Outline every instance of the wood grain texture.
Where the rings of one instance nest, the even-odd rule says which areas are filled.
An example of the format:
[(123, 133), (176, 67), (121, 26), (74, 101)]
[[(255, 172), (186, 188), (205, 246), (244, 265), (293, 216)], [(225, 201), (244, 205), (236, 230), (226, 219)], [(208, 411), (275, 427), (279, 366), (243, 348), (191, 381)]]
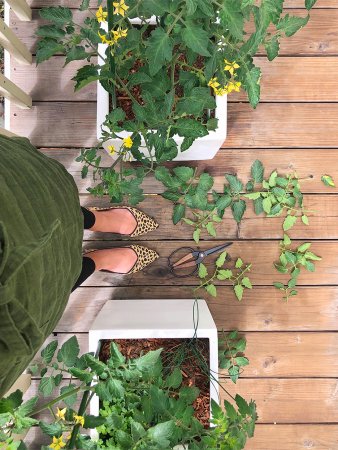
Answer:
[[(258, 423), (337, 423), (338, 421), (338, 382), (334, 379), (324, 379), (239, 379), (235, 386), (232, 382), (224, 383), (224, 387), (233, 395), (237, 393), (247, 399), (255, 399), (259, 418)], [(222, 399), (226, 399), (226, 395), (221, 391), (221, 395)]]
[[(255, 159), (261, 160), (265, 168), (265, 172), (268, 176), (276, 168), (281, 175), (296, 172), (301, 180), (302, 193), (319, 193), (332, 194), (336, 191), (320, 182), (322, 174), (329, 174), (338, 181), (338, 150), (328, 149), (249, 149), (245, 148), (237, 149), (226, 148), (220, 150), (212, 161), (201, 161), (188, 163), (193, 167), (197, 167), (200, 172), (206, 171), (212, 175), (215, 181), (214, 188), (220, 193), (223, 189), (225, 180), (224, 173), (238, 174), (239, 178), (245, 183), (249, 180), (251, 166)], [(81, 179), (81, 164), (76, 162), (75, 158), (79, 155), (79, 149), (61, 148), (42, 148), (41, 150), (46, 156), (51, 157), (61, 162), (72, 175), (81, 194), (87, 194), (86, 188), (94, 185), (89, 175), (86, 179)], [(163, 191), (163, 186), (152, 177), (148, 177), (145, 181), (143, 187), (146, 193), (158, 193)], [(105, 151), (101, 151), (102, 165), (107, 166), (112, 164), (112, 160)], [(178, 164), (170, 163), (167, 167), (173, 167)]]
[[(309, 194), (304, 196), (304, 204), (309, 213), (309, 226), (304, 226), (299, 216), (296, 224), (289, 232), (290, 237), (298, 239), (315, 239), (319, 236), (323, 239), (338, 239), (338, 195)], [(240, 224), (236, 223), (229, 208), (225, 212), (222, 223), (216, 225), (217, 239), (276, 239), (284, 237), (282, 225), (286, 214), (280, 217), (268, 218), (263, 214), (258, 216), (255, 214), (252, 201), (248, 201), (246, 211)], [(140, 236), (140, 240), (164, 240), (190, 239), (194, 228), (186, 224), (182, 221), (173, 228), (172, 215), (173, 207), (171, 203), (159, 196), (149, 195), (138, 207), (157, 220), (160, 227), (149, 235)], [(82, 195), (80, 199), (82, 206), (91, 206), (104, 207), (109, 206), (109, 198), (94, 198), (90, 195)], [(84, 240), (117, 240), (120, 236), (109, 233), (94, 233), (90, 231), (85, 231)], [(202, 232), (201, 239), (211, 240), (216, 239), (209, 236), (206, 232)]]
[[(301, 425), (303, 424), (273, 425), (257, 424), (254, 437), (248, 441), (245, 450), (337, 450), (338, 433), (338, 429), (337, 425)], [(48, 445), (51, 441), (36, 428), (32, 428), (28, 434), (25, 440), (27, 447), (31, 450), (41, 450), (41, 445), (36, 443)]]
[[(131, 284), (143, 286), (148, 285), (182, 285), (182, 279), (173, 277), (168, 268), (168, 258), (175, 249), (184, 246), (190, 247), (195, 246), (194, 241), (155, 241), (147, 240), (147, 247), (155, 249), (161, 257), (142, 272), (131, 275), (133, 276), (96, 272), (85, 282), (84, 286), (92, 286), (127, 285)], [(229, 254), (232, 259), (226, 267), (233, 267), (235, 259), (240, 256), (245, 263), (253, 263), (249, 276), (254, 286), (264, 285), (268, 286), (277, 281), (287, 281), (288, 277), (277, 272), (272, 263), (279, 258), (278, 243), (273, 241), (256, 241), (235, 241), (229, 249)], [(313, 241), (311, 249), (314, 253), (322, 257), (321, 261), (316, 262), (316, 273), (301, 271), (298, 281), (298, 285), (336, 285), (338, 281), (338, 241)], [(86, 242), (84, 250), (117, 247), (127, 244), (123, 241), (100, 241), (96, 242)], [(196, 286), (196, 278), (193, 276), (184, 278), (184, 285)], [(213, 259), (211, 255), (205, 262), (211, 273), (214, 269)], [(212, 247), (210, 242), (204, 241), (200, 243), (199, 248), (206, 249)], [(212, 241), (214, 245), (219, 245), (226, 241)], [(294, 246), (300, 245), (303, 241), (293, 241)], [(224, 284), (218, 281), (214, 284)]]
[[(289, 378), (296, 377), (323, 377), (323, 369), (325, 366), (325, 377), (338, 377), (338, 333), (302, 332), (280, 332), (282, 333), (270, 332), (268, 335), (264, 332), (254, 333), (248, 332), (246, 333), (240, 333), (247, 339), (247, 347), (245, 354), (249, 359), (250, 363), (241, 374), (241, 378), (247, 378), (258, 377), (262, 378), (273, 377), (285, 377)], [(60, 333), (54, 334), (47, 339), (43, 347), (53, 340), (57, 340), (60, 346), (71, 337), (75, 333)], [(76, 334), (80, 347), (81, 354), (88, 352), (88, 333)], [(221, 370), (222, 376), (226, 375), (226, 371)], [(40, 360), (39, 356), (35, 359)], [(220, 339), (223, 333), (220, 333)], [(312, 355), (316, 355), (315, 359)]]
[[(218, 298), (212, 298), (208, 294), (204, 294), (216, 324), (219, 330), (228, 330), (237, 329), (245, 331), (337, 331), (338, 287), (298, 287), (298, 296), (288, 303), (283, 302), (280, 293), (273, 287), (257, 287), (247, 292), (241, 303), (237, 301), (230, 287), (223, 286), (218, 288)], [(71, 295), (66, 310), (55, 329), (56, 332), (87, 332), (98, 313), (106, 302), (115, 299), (181, 299), (193, 298), (191, 287), (183, 286), (166, 286), (164, 290), (162, 286), (138, 286), (130, 280), (126, 280), (124, 287), (107, 286), (92, 287), (80, 287)]]
[[(250, 147), (255, 148), (278, 148), (291, 147), (300, 148), (327, 147), (338, 148), (338, 104), (326, 104), (308, 103), (304, 104), (282, 103), (264, 103), (259, 105), (256, 111), (252, 109), (249, 104), (231, 103), (228, 108), (228, 136), (223, 145), (228, 148)], [(55, 102), (51, 103), (35, 102), (32, 109), (28, 111), (13, 107), (11, 111), (11, 130), (15, 133), (30, 138), (33, 144), (39, 147), (79, 147), (96, 145), (96, 104), (83, 102)], [(54, 126), (57, 121), (58, 126)]]
[[(290, 38), (282, 38), (280, 53), (282, 55), (312, 55), (338, 55), (338, 8), (328, 11), (325, 9), (316, 9), (311, 12), (311, 18), (307, 26)], [(12, 12), (11, 19), (11, 27), (20, 39), (25, 43), (32, 53), (35, 53), (37, 37), (35, 35), (36, 28), (46, 22), (40, 18), (38, 10), (34, 8), (32, 22), (20, 22)], [(85, 12), (74, 11), (74, 22), (81, 23), (86, 16)], [(306, 16), (306, 11), (303, 9), (291, 9), (287, 12), (291, 15)], [(337, 5), (334, 0), (331, 0), (333, 4)]]
[[(315, 57), (282, 57), (270, 62), (264, 57), (256, 57), (255, 62), (262, 70), (262, 83), (261, 102), (290, 102), (294, 101), (311, 102), (324, 101), (333, 102), (338, 100), (338, 78), (336, 74), (338, 70), (338, 60), (334, 57), (319, 58)], [(26, 67), (13, 63), (11, 75), (12, 81), (32, 96), (34, 101), (96, 101), (96, 82), (92, 83), (79, 91), (74, 92), (74, 83), (71, 79), (84, 62), (75, 61), (64, 67), (64, 57), (56, 56), (36, 67), (34, 57), (32, 66)], [(247, 101), (247, 94), (243, 91), (239, 94), (233, 94), (228, 97), (229, 102)], [(326, 81), (319, 87), (313, 82), (314, 78)], [(290, 80), (297, 80), (291, 83)]]

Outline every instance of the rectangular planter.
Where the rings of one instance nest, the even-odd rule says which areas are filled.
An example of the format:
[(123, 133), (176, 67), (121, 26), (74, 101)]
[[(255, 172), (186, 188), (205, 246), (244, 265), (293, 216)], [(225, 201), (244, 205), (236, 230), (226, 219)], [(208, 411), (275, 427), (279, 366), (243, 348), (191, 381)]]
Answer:
[[(216, 103), (215, 116), (218, 120), (218, 128), (214, 131), (210, 131), (208, 135), (200, 138), (196, 139), (192, 145), (188, 150), (181, 152), (180, 147), (184, 138), (177, 135), (173, 136), (179, 147), (178, 156), (173, 160), (178, 161), (201, 160), (212, 159), (216, 155), (226, 138), (227, 134), (227, 95), (222, 96), (216, 96)], [(102, 134), (102, 125), (105, 120), (107, 114), (109, 114), (109, 94), (98, 81), (97, 88), (97, 137), (100, 141)], [(118, 151), (122, 143), (122, 139), (110, 139), (102, 145), (109, 154), (108, 147), (112, 144)], [(98, 52), (104, 59), (107, 44), (99, 44)], [(118, 134), (123, 138), (130, 136), (130, 132), (123, 131)], [(136, 24), (141, 22), (134, 18), (131, 22)], [(156, 23), (154, 18), (148, 23)], [(99, 64), (103, 64), (101, 58), (98, 59)], [(145, 145), (143, 139), (140, 145)], [(111, 157), (116, 160), (116, 155)], [(143, 153), (148, 156), (146, 152)]]
[[(195, 300), (154, 300), (111, 300), (106, 303), (96, 318), (89, 331), (89, 351), (96, 354), (99, 349), (101, 340), (108, 339), (135, 339), (158, 338), (192, 338), (195, 334), (195, 330), (193, 317)], [(209, 339), (210, 370), (217, 381), (218, 378), (218, 336), (216, 326), (205, 301), (198, 299), (198, 325), (196, 337)], [(218, 384), (213, 381), (210, 385), (210, 398), (219, 403), (219, 393)], [(94, 396), (90, 405), (90, 414), (99, 415), (99, 397)]]

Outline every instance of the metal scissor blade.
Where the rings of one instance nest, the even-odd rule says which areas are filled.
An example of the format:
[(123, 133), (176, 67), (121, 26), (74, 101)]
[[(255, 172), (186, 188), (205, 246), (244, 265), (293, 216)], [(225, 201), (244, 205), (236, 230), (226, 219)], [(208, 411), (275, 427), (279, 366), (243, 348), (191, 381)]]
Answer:
[(233, 244), (233, 242), (228, 242), (230, 243), (223, 244), (212, 248), (203, 252), (205, 256), (207, 256), (222, 250)]

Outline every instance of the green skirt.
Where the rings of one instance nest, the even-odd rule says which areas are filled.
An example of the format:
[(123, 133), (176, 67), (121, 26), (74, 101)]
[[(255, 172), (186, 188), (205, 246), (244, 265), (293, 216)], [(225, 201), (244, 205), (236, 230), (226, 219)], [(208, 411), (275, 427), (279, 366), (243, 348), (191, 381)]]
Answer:
[(60, 163), (43, 155), (24, 138), (8, 138), (0, 135), (0, 399), (28, 365), (58, 322), (66, 306), (71, 290), (81, 272), (82, 258), (83, 218), (80, 207), (77, 188), (72, 177)]

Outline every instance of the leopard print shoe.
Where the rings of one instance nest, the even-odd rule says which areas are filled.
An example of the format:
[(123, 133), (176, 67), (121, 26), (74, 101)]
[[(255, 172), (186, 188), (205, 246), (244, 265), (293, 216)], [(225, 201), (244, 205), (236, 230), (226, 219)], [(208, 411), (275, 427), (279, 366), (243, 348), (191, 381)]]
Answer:
[(132, 214), (136, 221), (136, 226), (134, 230), (129, 236), (132, 237), (140, 236), (157, 229), (159, 225), (152, 217), (134, 207), (116, 205), (115, 206), (103, 208), (91, 207), (87, 209), (91, 210), (102, 211), (106, 211), (112, 209), (126, 209)]
[[(137, 259), (135, 263), (131, 269), (125, 274), (127, 275), (136, 273), (141, 271), (152, 263), (159, 258), (159, 254), (155, 251), (141, 245), (130, 245), (125, 248), (130, 248), (136, 253)], [(88, 255), (88, 254), (100, 250), (96, 249), (92, 249), (84, 252), (84, 256)], [(107, 270), (99, 270), (102, 272), (115, 273), (119, 272), (114, 272)]]

